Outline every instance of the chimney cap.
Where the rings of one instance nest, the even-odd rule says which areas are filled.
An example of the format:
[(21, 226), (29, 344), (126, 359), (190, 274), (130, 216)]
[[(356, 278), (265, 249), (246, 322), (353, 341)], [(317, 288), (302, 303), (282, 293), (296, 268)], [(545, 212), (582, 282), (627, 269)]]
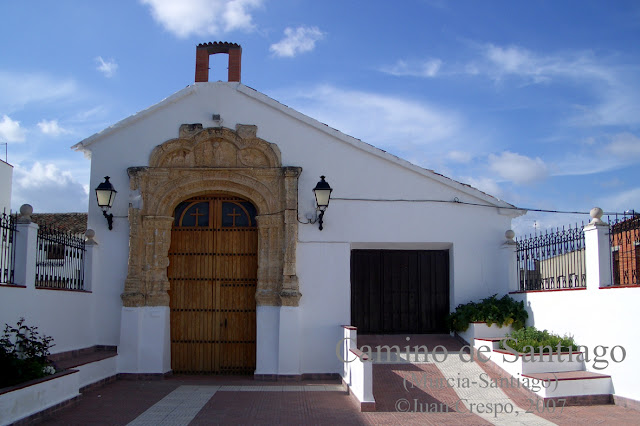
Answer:
[(219, 41), (221, 42), (214, 42), (202, 43), (198, 44), (197, 49), (206, 49), (208, 54), (225, 53), (229, 53), (230, 50), (237, 49), (241, 49), (241, 45), (235, 43), (225, 42)]

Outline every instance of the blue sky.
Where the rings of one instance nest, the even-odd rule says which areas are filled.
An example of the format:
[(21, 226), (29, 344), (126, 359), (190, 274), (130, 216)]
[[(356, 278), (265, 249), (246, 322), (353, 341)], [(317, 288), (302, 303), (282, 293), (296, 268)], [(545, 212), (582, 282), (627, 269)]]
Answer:
[[(640, 2), (540, 1), (536, 2), (413, 0), (392, 3), (380, 1), (239, 0), (41, 1), (0, 3), (0, 123), (0, 143), (8, 143), (8, 161), (15, 166), (12, 209), (29, 202), (36, 212), (86, 211), (89, 200), (89, 161), (69, 146), (193, 83), (196, 44), (221, 40), (239, 43), (243, 47), (242, 82), (320, 121), (410, 161), (476, 187), (522, 208), (586, 211), (597, 205), (608, 211), (640, 210), (640, 48)], [(530, 213), (513, 225), (519, 233), (569, 223), (589, 216)], [(226, 80), (226, 57), (212, 56), (211, 80)]]

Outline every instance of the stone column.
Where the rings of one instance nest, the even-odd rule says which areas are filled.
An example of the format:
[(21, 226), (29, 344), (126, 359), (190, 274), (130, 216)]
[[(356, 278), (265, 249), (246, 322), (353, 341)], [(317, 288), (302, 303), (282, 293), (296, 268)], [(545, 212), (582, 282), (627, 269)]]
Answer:
[(257, 305), (276, 306), (280, 305), (279, 293), (282, 283), (282, 263), (283, 255), (282, 240), (280, 236), (282, 228), (282, 214), (264, 215), (256, 216), (258, 227), (258, 262), (256, 300)]
[(602, 209), (598, 207), (594, 207), (590, 212), (592, 219), (590, 223), (584, 228), (585, 238), (586, 284), (587, 282), (587, 290), (592, 290), (612, 285), (612, 275), (611, 252), (609, 237), (609, 225), (601, 220), (603, 213)]
[(169, 296), (168, 292), (170, 287), (167, 275), (167, 268), (169, 265), (168, 253), (171, 240), (171, 230), (174, 218), (169, 216), (145, 216), (143, 226), (143, 241), (145, 256), (145, 262), (143, 266), (145, 290), (145, 306), (169, 306)]
[(281, 304), (284, 306), (298, 306), (301, 295), (299, 291), (299, 285), (296, 267), (296, 254), (298, 235), (297, 205), (298, 197), (298, 178), (301, 172), (301, 168), (297, 167), (284, 167), (285, 202), (284, 227), (284, 246), (283, 279), (282, 289), (280, 293)]
[(142, 291), (141, 265), (139, 261), (141, 257), (142, 249), (142, 240), (139, 232), (141, 225), (140, 209), (129, 207), (129, 221), (130, 225), (129, 244), (128, 267), (127, 277), (124, 284), (124, 290), (121, 296), (124, 307), (144, 306), (145, 300), (145, 296)]

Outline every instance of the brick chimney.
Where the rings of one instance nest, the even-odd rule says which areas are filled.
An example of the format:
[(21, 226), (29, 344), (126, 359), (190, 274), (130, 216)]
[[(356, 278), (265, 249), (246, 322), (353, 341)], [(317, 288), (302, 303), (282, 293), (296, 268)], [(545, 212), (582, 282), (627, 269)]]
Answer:
[(209, 72), (209, 56), (213, 54), (224, 53), (228, 54), (229, 58), (228, 69), (228, 82), (241, 82), (241, 56), (242, 50), (241, 46), (235, 43), (221, 42), (200, 43), (196, 49), (196, 59), (195, 82), (208, 82)]

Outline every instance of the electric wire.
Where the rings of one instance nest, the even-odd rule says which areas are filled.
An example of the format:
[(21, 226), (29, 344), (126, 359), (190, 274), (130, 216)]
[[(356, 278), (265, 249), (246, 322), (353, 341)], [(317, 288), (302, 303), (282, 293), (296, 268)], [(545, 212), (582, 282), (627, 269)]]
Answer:
[[(578, 211), (568, 211), (548, 209), (539, 209), (511, 206), (512, 207), (504, 206), (499, 206), (484, 204), (461, 201), (457, 199), (451, 200), (423, 199), (384, 199), (362, 198), (345, 198), (335, 197), (330, 200), (351, 201), (382, 202), (422, 202), (443, 203), (460, 204), (474, 206), (512, 210), (517, 210), (539, 212), (567, 214), (590, 214), (590, 212)], [(622, 215), (625, 213), (611, 212), (603, 212), (603, 214), (610, 215)]]

